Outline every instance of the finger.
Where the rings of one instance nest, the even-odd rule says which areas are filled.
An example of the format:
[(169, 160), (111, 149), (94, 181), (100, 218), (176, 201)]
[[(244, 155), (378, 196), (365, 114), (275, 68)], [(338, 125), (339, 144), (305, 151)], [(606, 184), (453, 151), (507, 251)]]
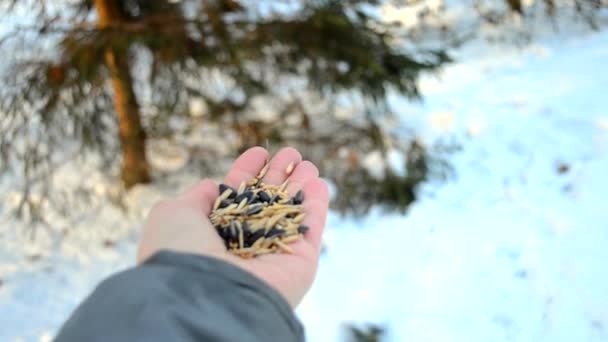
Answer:
[(264, 183), (275, 184), (279, 184), (283, 183), (288, 176), (286, 171), (289, 165), (294, 162), (295, 167), (302, 159), (301, 154), (295, 149), (291, 147), (286, 147), (277, 152), (275, 156), (271, 159), (268, 171), (263, 179)]
[(303, 237), (318, 251), (320, 251), (320, 245), (322, 236), (326, 221), (329, 203), (329, 192), (327, 184), (321, 178), (317, 178), (306, 183), (303, 190), (304, 192), (304, 206), (306, 214), (303, 224), (309, 227), (309, 231)]
[(239, 156), (235, 161), (224, 180), (225, 184), (229, 185), (236, 188), (244, 181), (254, 178), (262, 168), (268, 158), (269, 154), (267, 150), (261, 147), (252, 147)]
[(308, 161), (304, 161), (299, 163), (289, 178), (289, 182), (287, 188), (287, 192), (293, 196), (298, 192), (296, 191), (302, 190), (305, 184), (314, 179), (318, 177), (319, 173), (318, 169), (312, 162)]
[(179, 196), (179, 199), (185, 200), (191, 202), (196, 205), (201, 207), (202, 210), (205, 215), (209, 215), (211, 211), (213, 204), (215, 200), (219, 194), (218, 186), (215, 182), (209, 179), (205, 179)]

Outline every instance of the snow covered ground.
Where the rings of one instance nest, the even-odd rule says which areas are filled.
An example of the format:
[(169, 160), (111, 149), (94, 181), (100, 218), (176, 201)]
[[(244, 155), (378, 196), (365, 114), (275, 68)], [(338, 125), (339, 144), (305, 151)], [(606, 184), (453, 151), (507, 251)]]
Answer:
[(608, 99), (605, 95), (608, 82), (608, 31), (572, 40), (555, 40), (520, 51), (489, 51), (475, 59), (449, 67), (439, 80), (425, 82), (426, 104), (421, 106), (405, 104), (401, 106), (405, 123), (415, 122), (426, 138), (448, 133), (458, 138), (464, 149), (453, 157), (456, 178), (446, 184), (429, 184), (422, 199), (413, 206), (407, 216), (388, 216), (377, 213), (358, 221), (331, 216), (327, 236), (328, 252), (323, 258), (318, 279), (299, 312), (307, 327), (310, 341), (337, 340), (336, 326), (343, 322), (374, 322), (387, 326), (390, 341), (608, 341), (608, 203), (605, 198), (608, 188)]
[[(403, 119), (403, 129), (414, 127), (427, 143), (446, 136), (456, 140), (463, 149), (450, 157), (456, 171), (449, 182), (427, 184), (406, 217), (375, 212), (358, 220), (331, 215), (326, 236), (327, 253), (323, 255), (317, 281), (297, 312), (305, 324), (309, 341), (338, 341), (343, 337), (342, 324), (375, 322), (386, 327), (388, 341), (608, 341), (608, 188), (608, 95), (608, 30), (570, 38), (554, 37), (521, 50), (503, 47), (470, 48), (466, 59), (447, 68), (439, 79), (429, 77), (423, 81), (424, 104), (413, 104), (394, 98)], [(86, 238), (76, 232), (60, 242), (41, 231), (41, 241), (26, 247), (26, 258), (17, 250), (24, 246), (14, 243), (15, 221), (4, 220), (0, 241), (0, 341), (48, 341), (71, 310), (105, 275), (132, 264), (139, 220), (154, 200), (179, 185), (159, 185), (135, 189), (126, 200), (140, 208), (124, 220), (109, 208), (82, 220), (91, 232)], [(103, 237), (93, 234), (104, 230)]]

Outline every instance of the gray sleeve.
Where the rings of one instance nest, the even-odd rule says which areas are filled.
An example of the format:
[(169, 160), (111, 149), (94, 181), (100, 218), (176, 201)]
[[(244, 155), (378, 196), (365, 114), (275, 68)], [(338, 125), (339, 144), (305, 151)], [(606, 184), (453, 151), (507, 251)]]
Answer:
[(213, 258), (163, 251), (153, 256), (144, 264), (115, 275), (102, 282), (95, 290), (76, 310), (60, 330), (55, 341), (282, 341), (304, 341), (304, 331), (286, 301), (276, 292), (256, 277), (230, 264)]

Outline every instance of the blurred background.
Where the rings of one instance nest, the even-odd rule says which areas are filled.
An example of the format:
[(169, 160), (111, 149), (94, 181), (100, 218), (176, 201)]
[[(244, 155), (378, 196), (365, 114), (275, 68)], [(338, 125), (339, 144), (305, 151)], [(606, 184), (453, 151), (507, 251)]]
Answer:
[(332, 204), (318, 278), (297, 312), (311, 341), (608, 341), (608, 208), (606, 203), (608, 164), (608, 2), (604, 0), (267, 0), (71, 0), (67, 1), (0, 0), (0, 317), (0, 341), (49, 341), (75, 306), (107, 275), (132, 266), (141, 222), (156, 200), (178, 193), (204, 176), (220, 179), (239, 152), (257, 144), (274, 151), (291, 144), (319, 166), (332, 191)]

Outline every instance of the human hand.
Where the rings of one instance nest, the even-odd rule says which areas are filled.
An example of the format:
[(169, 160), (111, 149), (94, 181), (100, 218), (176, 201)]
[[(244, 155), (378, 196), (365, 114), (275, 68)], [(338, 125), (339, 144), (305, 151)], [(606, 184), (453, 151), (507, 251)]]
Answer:
[[(310, 161), (302, 161), (302, 157), (298, 151), (292, 148), (283, 148), (270, 161), (269, 169), (263, 181), (270, 184), (281, 184), (288, 176), (285, 171), (288, 165), (293, 162), (295, 167), (289, 178), (287, 190), (292, 196), (299, 190), (303, 190), (305, 199), (303, 204), (306, 215), (303, 224), (310, 228), (303, 238), (291, 244), (294, 254), (269, 254), (250, 259), (243, 259), (228, 252), (208, 217), (219, 191), (216, 182), (206, 179), (176, 198), (161, 201), (150, 212), (144, 226), (138, 252), (138, 262), (142, 262), (153, 254), (163, 249), (209, 256), (229, 262), (257, 276), (279, 292), (295, 308), (312, 285), (316, 273), (320, 252), (321, 238), (327, 215), (329, 196), (327, 185), (319, 177), (318, 169)], [(254, 147), (243, 153), (235, 162), (225, 178), (224, 183), (236, 188), (241, 182), (254, 178), (264, 165), (269, 153), (261, 147)]]

